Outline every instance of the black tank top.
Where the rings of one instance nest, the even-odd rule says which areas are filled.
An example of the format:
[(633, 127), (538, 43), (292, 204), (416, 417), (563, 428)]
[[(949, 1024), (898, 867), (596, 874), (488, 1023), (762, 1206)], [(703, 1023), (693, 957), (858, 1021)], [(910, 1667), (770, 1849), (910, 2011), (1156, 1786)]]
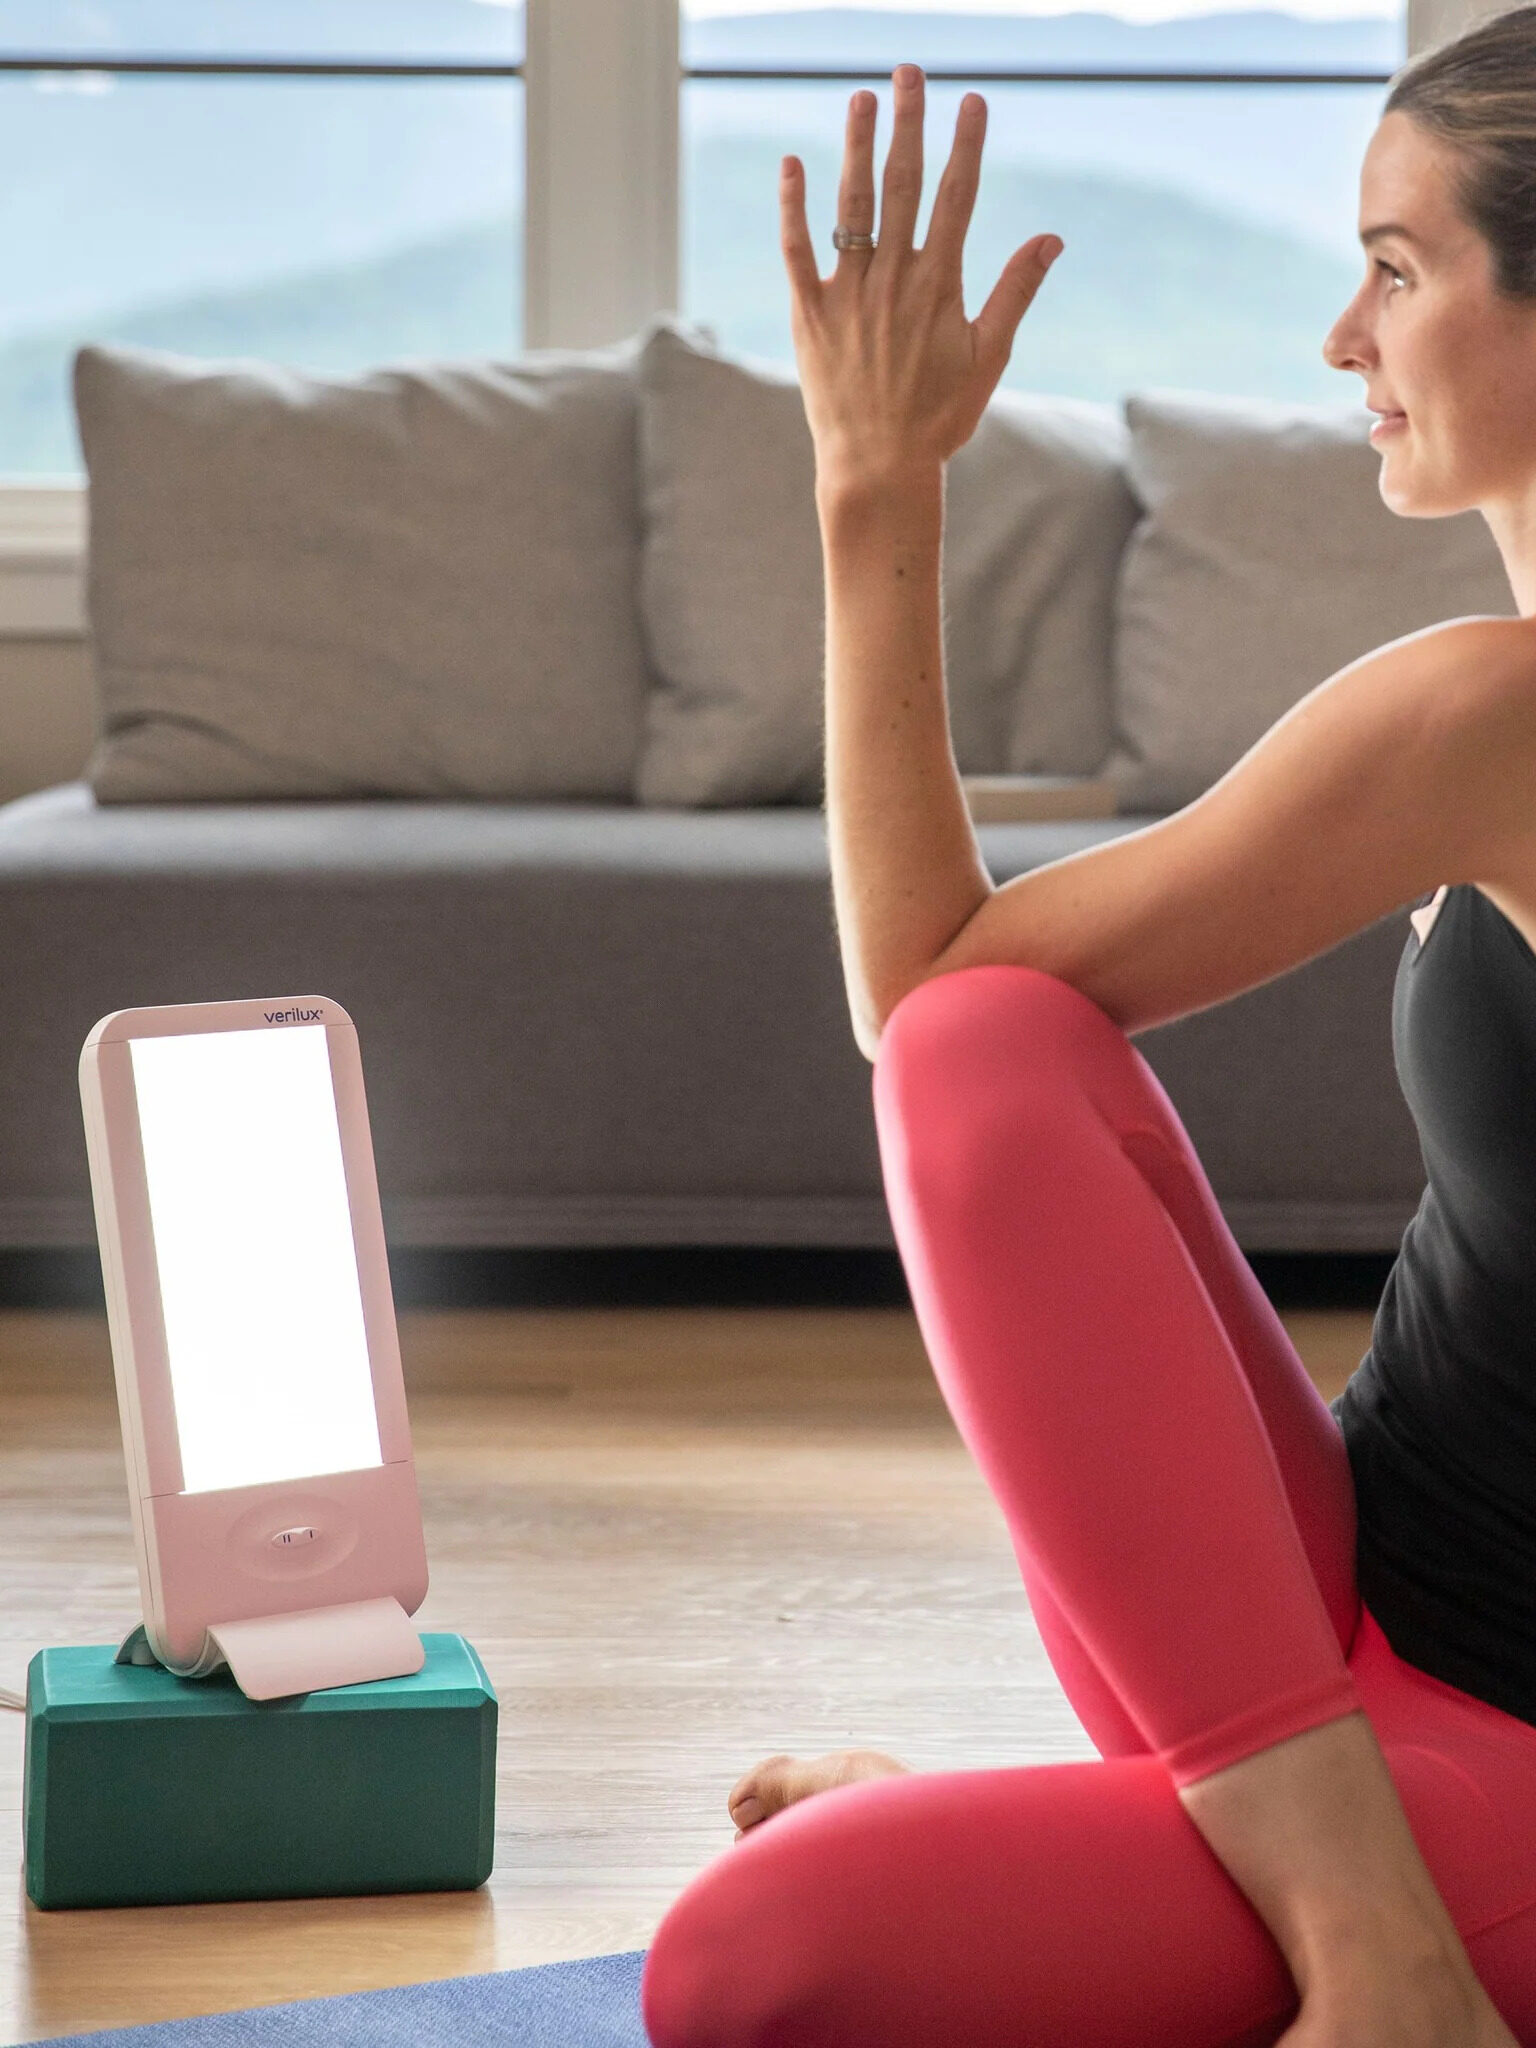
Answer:
[(1428, 1183), (1386, 1282), (1366, 1355), (1334, 1407), (1347, 1443), (1359, 1507), (1358, 1573), (1361, 1595), (1397, 1653), (1409, 1663), (1495, 1706), (1536, 1725), (1536, 955), (1516, 927), (1472, 884), (1448, 889), (1425, 941), (1410, 933), (1395, 978), (1392, 1018), (1394, 1061), (1402, 1090), (1416, 1122)]

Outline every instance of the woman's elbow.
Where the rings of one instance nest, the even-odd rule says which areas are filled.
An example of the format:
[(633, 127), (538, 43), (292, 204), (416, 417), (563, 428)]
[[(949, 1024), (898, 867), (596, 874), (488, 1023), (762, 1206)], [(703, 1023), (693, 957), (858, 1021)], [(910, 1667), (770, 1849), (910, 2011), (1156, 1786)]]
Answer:
[(912, 981), (878, 990), (865, 987), (852, 998), (850, 1008), (855, 1040), (859, 1050), (871, 1064), (875, 1063), (887, 1023), (904, 998), (925, 976)]
[(866, 984), (848, 989), (850, 1019), (857, 1048), (872, 1065), (876, 1060), (885, 1024), (901, 997), (874, 991)]
[(855, 1044), (866, 1060), (874, 1064), (877, 1058), (884, 1018), (878, 1016), (870, 1009), (855, 1006), (850, 1013)]

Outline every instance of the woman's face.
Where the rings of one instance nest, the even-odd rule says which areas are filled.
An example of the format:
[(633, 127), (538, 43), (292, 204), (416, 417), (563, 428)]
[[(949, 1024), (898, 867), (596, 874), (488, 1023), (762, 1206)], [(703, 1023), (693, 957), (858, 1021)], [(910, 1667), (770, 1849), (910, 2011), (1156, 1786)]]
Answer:
[(1456, 208), (1454, 152), (1401, 112), (1385, 116), (1368, 146), (1362, 171), (1360, 233), (1367, 260), (1367, 277), (1323, 345), (1328, 363), (1364, 377), (1366, 405), (1381, 416), (1370, 436), (1382, 459), (1380, 494), (1394, 513), (1433, 517), (1527, 496), (1536, 478), (1536, 302), (1509, 299), (1495, 291), (1492, 250)]

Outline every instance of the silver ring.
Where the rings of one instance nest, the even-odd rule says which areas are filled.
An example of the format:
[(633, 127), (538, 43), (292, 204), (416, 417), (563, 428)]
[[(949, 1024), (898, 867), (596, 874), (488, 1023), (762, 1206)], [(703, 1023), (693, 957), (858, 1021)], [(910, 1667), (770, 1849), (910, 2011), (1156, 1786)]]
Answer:
[(832, 230), (832, 241), (834, 248), (839, 251), (856, 250), (873, 250), (877, 245), (876, 237), (871, 233), (864, 233), (839, 225)]

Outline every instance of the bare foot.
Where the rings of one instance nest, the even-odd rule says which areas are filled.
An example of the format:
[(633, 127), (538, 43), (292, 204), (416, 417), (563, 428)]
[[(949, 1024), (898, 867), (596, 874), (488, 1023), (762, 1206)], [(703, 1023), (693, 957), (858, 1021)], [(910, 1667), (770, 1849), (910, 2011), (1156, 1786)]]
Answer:
[(780, 1754), (763, 1761), (743, 1776), (728, 1796), (728, 1808), (737, 1828), (736, 1839), (779, 1811), (815, 1793), (869, 1779), (904, 1773), (910, 1768), (885, 1754), (866, 1750), (844, 1750), (807, 1761)]

